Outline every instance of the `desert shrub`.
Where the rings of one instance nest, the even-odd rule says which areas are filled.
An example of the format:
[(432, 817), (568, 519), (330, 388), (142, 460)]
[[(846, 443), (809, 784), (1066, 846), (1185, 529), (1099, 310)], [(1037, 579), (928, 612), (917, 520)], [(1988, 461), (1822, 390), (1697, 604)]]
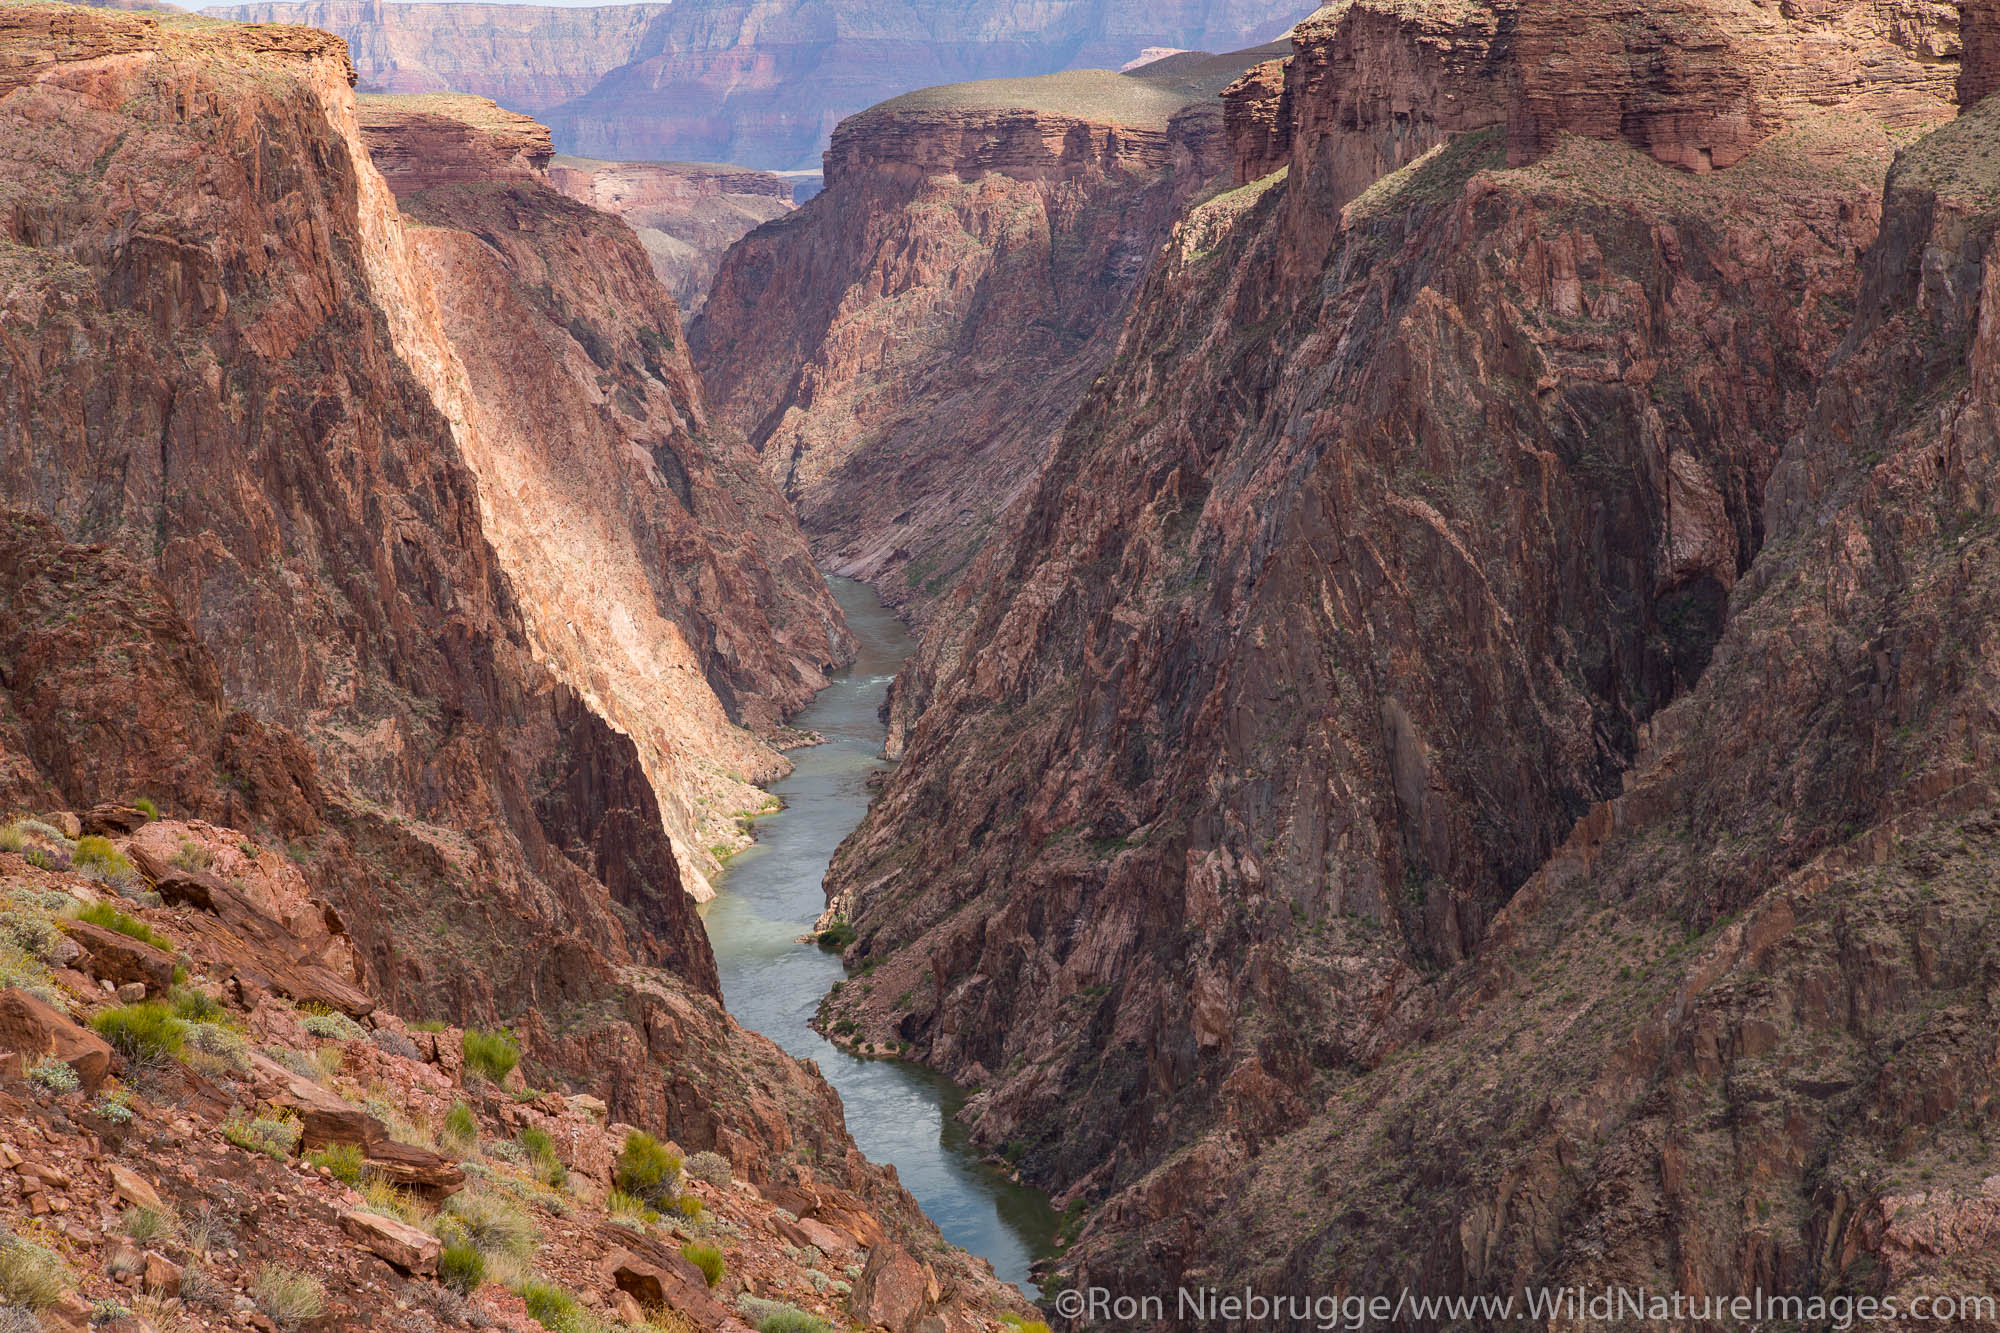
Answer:
[(437, 1267), (438, 1282), (462, 1296), (468, 1296), (485, 1281), (486, 1257), (468, 1240), (442, 1246)]
[(462, 1048), (467, 1069), (496, 1083), (504, 1079), (519, 1063), (520, 1055), (517, 1043), (511, 1035), (503, 1031), (490, 1031), (478, 1029), (468, 1029), (463, 1033)]
[(265, 1264), (259, 1270), (252, 1283), (251, 1294), (256, 1306), (281, 1327), (287, 1328), (317, 1317), (325, 1311), (325, 1288), (318, 1279), (299, 1270), (275, 1264)]
[(182, 1242), (188, 1253), (198, 1259), (237, 1247), (238, 1239), (231, 1223), (231, 1217), (212, 1203), (204, 1201), (182, 1224)]
[(688, 1175), (718, 1188), (728, 1188), (733, 1176), (733, 1165), (727, 1157), (711, 1151), (701, 1151), (691, 1155), (684, 1164), (684, 1169)]
[(206, 992), (188, 987), (175, 986), (171, 992), (170, 1002), (176, 1016), (191, 1023), (217, 1023), (225, 1020), (228, 1015), (227, 1009), (217, 1000)]
[(39, 1061), (29, 1073), (30, 1080), (40, 1087), (54, 1094), (61, 1095), (75, 1091), (80, 1085), (79, 1077), (70, 1065), (50, 1055)]
[(138, 878), (129, 860), (105, 837), (92, 835), (80, 839), (71, 854), (71, 869), (78, 872), (123, 889), (137, 884)]
[(174, 1015), (167, 1005), (156, 1001), (146, 1001), (101, 1011), (91, 1019), (91, 1027), (127, 1060), (143, 1063), (178, 1056), (185, 1046), (190, 1025)]
[(659, 1214), (642, 1200), (620, 1189), (614, 1187), (607, 1196), (606, 1207), (610, 1221), (641, 1229), (658, 1219)]
[(59, 1256), (43, 1246), (17, 1236), (0, 1236), (0, 1304), (38, 1311), (54, 1305), (72, 1285), (71, 1273)]
[(790, 1304), (743, 1295), (738, 1301), (739, 1307), (759, 1333), (833, 1333), (831, 1324), (821, 1318)]
[(191, 873), (200, 873), (208, 871), (213, 863), (213, 856), (209, 849), (197, 843), (183, 840), (171, 859), (172, 866), (183, 871)]
[(616, 1183), (620, 1189), (655, 1206), (664, 1206), (672, 1200), (676, 1192), (683, 1163), (681, 1158), (649, 1134), (635, 1130), (628, 1134), (617, 1160)]
[(820, 947), (835, 951), (842, 951), (855, 942), (858, 936), (858, 929), (844, 919), (837, 919), (825, 929), (819, 932), (816, 939)]
[(9, 824), (0, 828), (0, 852), (19, 853), (27, 847), (28, 841), (26, 834), (17, 824)]
[(179, 1232), (178, 1218), (169, 1210), (135, 1206), (124, 1210), (120, 1224), (125, 1234), (142, 1246), (174, 1238)]
[(130, 1105), (131, 1093), (126, 1089), (121, 1088), (105, 1093), (91, 1109), (92, 1113), (103, 1119), (116, 1124), (128, 1124), (135, 1117)]
[(548, 1133), (538, 1128), (530, 1127), (520, 1131), (516, 1140), (535, 1178), (552, 1187), (559, 1188), (567, 1182), (567, 1169), (558, 1157), (553, 1140)]
[(716, 1287), (725, 1274), (726, 1266), (723, 1254), (718, 1247), (711, 1243), (700, 1241), (691, 1241), (682, 1247), (681, 1255), (701, 1271), (710, 1289)]
[(42, 962), (59, 962), (75, 949), (64, 950), (64, 937), (47, 917), (30, 911), (10, 909), (0, 913), (0, 939), (12, 944)]
[(531, 1275), (523, 1278), (515, 1288), (516, 1294), (521, 1297), (529, 1315), (544, 1326), (562, 1333), (580, 1333), (585, 1326), (586, 1315), (574, 1296), (565, 1288), (539, 1275)]
[(444, 1115), (439, 1132), (441, 1141), (454, 1152), (463, 1153), (469, 1152), (477, 1145), (479, 1128), (476, 1116), (467, 1103), (461, 1101), (455, 1103)]
[(353, 1040), (364, 1040), (367, 1036), (367, 1030), (346, 1014), (334, 1012), (308, 1013), (302, 1017), (301, 1023), (307, 1033), (316, 1037), (346, 1041)]
[(691, 1194), (682, 1194), (674, 1199), (671, 1206), (676, 1213), (683, 1218), (692, 1220), (700, 1217), (704, 1209), (703, 1201)]
[(172, 942), (143, 922), (130, 916), (107, 903), (97, 903), (85, 906), (77, 912), (77, 919), (123, 934), (169, 953), (173, 952), (175, 947)]
[(351, 1185), (359, 1183), (362, 1177), (365, 1159), (360, 1145), (348, 1144), (328, 1144), (306, 1154), (305, 1160), (313, 1166), (325, 1169), (337, 1179)]
[(1045, 1321), (1029, 1319), (1011, 1312), (1003, 1312), (999, 1317), (1001, 1322), (1019, 1333), (1051, 1333), (1050, 1327)]
[(368, 1034), (369, 1041), (376, 1048), (388, 1054), (410, 1060), (421, 1060), (421, 1054), (415, 1043), (403, 1033), (383, 1027)]
[(525, 1259), (533, 1255), (540, 1242), (539, 1232), (531, 1217), (522, 1209), (489, 1189), (462, 1191), (451, 1196), (444, 1205), (445, 1211), (463, 1228), (465, 1237), (484, 1255)]
[(190, 1022), (187, 1027), (185, 1048), (182, 1057), (197, 1071), (212, 1079), (247, 1071), (250, 1064), (247, 1043), (240, 1033), (219, 1023), (209, 1022)]
[(148, 820), (158, 820), (160, 812), (157, 804), (148, 797), (140, 796), (133, 801), (133, 806), (146, 816)]
[(239, 1107), (225, 1120), (221, 1128), (227, 1141), (248, 1151), (258, 1152), (281, 1160), (289, 1157), (297, 1146), (304, 1128), (297, 1119), (286, 1117), (265, 1117), (251, 1118)]
[(438, 1019), (426, 1019), (407, 1024), (412, 1030), (430, 1033), (437, 1033), (445, 1031), (448, 1026), (444, 1020)]
[(427, 1220), (427, 1210), (414, 1193), (398, 1187), (389, 1181), (379, 1178), (366, 1178), (360, 1188), (367, 1209), (418, 1226), (424, 1225)]

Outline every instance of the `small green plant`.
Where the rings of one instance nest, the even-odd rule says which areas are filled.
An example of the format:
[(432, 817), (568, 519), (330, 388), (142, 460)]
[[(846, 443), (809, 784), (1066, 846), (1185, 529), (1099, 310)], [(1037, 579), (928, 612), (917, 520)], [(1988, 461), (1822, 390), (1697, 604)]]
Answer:
[(178, 1234), (178, 1219), (169, 1211), (146, 1207), (134, 1206), (126, 1209), (121, 1218), (121, 1226), (125, 1234), (142, 1246), (171, 1239)]
[(489, 1189), (462, 1191), (451, 1196), (444, 1205), (445, 1212), (463, 1228), (464, 1235), (482, 1254), (524, 1260), (532, 1256), (540, 1242), (539, 1232), (530, 1216), (507, 1199)]
[(733, 1165), (727, 1157), (713, 1151), (700, 1151), (691, 1155), (686, 1161), (684, 1167), (687, 1174), (719, 1189), (727, 1188), (731, 1183), (733, 1176)]
[(820, 931), (815, 939), (821, 948), (838, 952), (853, 944), (858, 937), (857, 928), (843, 918), (836, 918), (827, 928)]
[(223, 1021), (229, 1013), (222, 1004), (204, 991), (176, 985), (171, 994), (170, 1001), (176, 1016), (191, 1023), (214, 1023)]
[(0, 1305), (17, 1306), (33, 1311), (43, 1310), (55, 1304), (72, 1285), (71, 1274), (61, 1258), (52, 1251), (36, 1243), (14, 1236), (0, 1237)]
[(148, 797), (140, 796), (134, 800), (133, 806), (141, 812), (149, 820), (158, 820), (160, 813), (157, 804)]
[(191, 873), (200, 873), (208, 871), (213, 863), (213, 856), (209, 849), (197, 843), (184, 840), (180, 844), (170, 862), (174, 868)]
[(455, 1103), (443, 1117), (440, 1132), (441, 1141), (453, 1151), (461, 1154), (470, 1152), (476, 1147), (478, 1139), (478, 1124), (476, 1116), (467, 1103), (461, 1101)]
[(0, 828), (0, 852), (13, 853), (20, 853), (28, 846), (26, 833), (16, 824), (9, 824)]
[(516, 1141), (536, 1178), (551, 1187), (560, 1188), (567, 1180), (567, 1169), (558, 1157), (553, 1140), (546, 1131), (530, 1126), (520, 1131)]
[(457, 1241), (443, 1246), (438, 1260), (437, 1275), (440, 1283), (462, 1296), (470, 1296), (486, 1279), (486, 1257), (469, 1241)]
[(711, 1243), (703, 1241), (692, 1241), (682, 1247), (681, 1255), (701, 1271), (709, 1288), (717, 1287), (727, 1270), (724, 1256), (718, 1247)]
[(128, 1090), (121, 1088), (106, 1093), (91, 1109), (92, 1113), (109, 1122), (122, 1125), (130, 1123), (135, 1116), (130, 1104), (131, 1095)]
[(185, 1046), (189, 1025), (174, 1015), (167, 1005), (156, 1001), (146, 1001), (102, 1011), (91, 1019), (91, 1027), (126, 1059), (142, 1063), (178, 1056)]
[(690, 1194), (682, 1194), (673, 1201), (672, 1206), (675, 1212), (684, 1218), (691, 1220), (699, 1219), (705, 1207), (699, 1198)]
[(576, 1299), (563, 1287), (543, 1277), (532, 1275), (523, 1278), (514, 1291), (521, 1297), (529, 1315), (544, 1326), (562, 1333), (580, 1333), (584, 1326), (585, 1314)]
[(1001, 1322), (1019, 1333), (1051, 1333), (1050, 1327), (1045, 1321), (1029, 1319), (1011, 1312), (1004, 1312), (999, 1317)]
[(780, 1304), (778, 1308), (762, 1315), (754, 1324), (759, 1333), (833, 1333), (832, 1325), (827, 1321), (804, 1310), (788, 1304)]
[(182, 1058), (193, 1068), (207, 1077), (215, 1078), (248, 1071), (250, 1064), (247, 1043), (241, 1034), (231, 1028), (215, 1022), (190, 1022), (187, 1029), (186, 1046)]
[(252, 1118), (238, 1107), (224, 1122), (221, 1128), (225, 1139), (238, 1147), (282, 1160), (289, 1157), (297, 1146), (303, 1132), (303, 1126), (298, 1120), (288, 1117), (264, 1117)]
[(511, 1035), (503, 1031), (491, 1031), (469, 1028), (464, 1032), (462, 1044), (465, 1063), (468, 1070), (497, 1083), (504, 1079), (519, 1063), (520, 1055), (518, 1045)]
[(71, 854), (71, 867), (77, 871), (95, 871), (109, 879), (117, 881), (128, 881), (135, 875), (131, 863), (105, 836), (91, 835), (78, 840)]
[(354, 1144), (328, 1144), (306, 1154), (305, 1160), (312, 1165), (326, 1170), (337, 1179), (351, 1185), (357, 1184), (361, 1181), (365, 1159), (361, 1147)]
[(616, 1183), (620, 1189), (656, 1207), (666, 1206), (675, 1197), (683, 1163), (681, 1158), (644, 1131), (634, 1130), (627, 1136), (616, 1163)]
[(422, 1225), (425, 1220), (424, 1210), (414, 1194), (380, 1178), (366, 1179), (361, 1188), (366, 1206), (369, 1210), (399, 1219), (413, 1225)]
[(659, 1214), (642, 1200), (615, 1187), (607, 1195), (606, 1208), (611, 1221), (641, 1230), (659, 1219)]
[(70, 1065), (50, 1055), (39, 1061), (29, 1073), (30, 1080), (43, 1089), (57, 1095), (63, 1095), (75, 1091), (80, 1085), (79, 1076)]
[(174, 944), (145, 923), (134, 918), (107, 903), (95, 903), (84, 907), (76, 913), (77, 919), (130, 937), (169, 953), (174, 951)]
[(296, 1269), (274, 1264), (264, 1264), (252, 1282), (251, 1295), (259, 1309), (282, 1328), (290, 1328), (324, 1313), (326, 1302), (324, 1285), (316, 1278)]
[(427, 1019), (408, 1024), (411, 1030), (433, 1034), (445, 1031), (448, 1025), (442, 1019)]

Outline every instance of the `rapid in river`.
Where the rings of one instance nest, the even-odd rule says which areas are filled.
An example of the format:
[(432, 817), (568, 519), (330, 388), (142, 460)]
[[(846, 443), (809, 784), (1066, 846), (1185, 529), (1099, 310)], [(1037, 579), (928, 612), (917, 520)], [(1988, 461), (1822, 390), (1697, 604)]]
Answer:
[(1058, 1219), (1044, 1195), (1014, 1184), (980, 1158), (953, 1117), (964, 1097), (950, 1082), (910, 1062), (853, 1057), (808, 1027), (822, 995), (844, 975), (838, 955), (799, 940), (824, 908), (823, 877), (834, 851), (866, 813), (869, 776), (890, 767), (880, 756), (885, 731), (877, 715), (889, 682), (912, 646), (907, 630), (865, 584), (834, 578), (830, 583), (859, 645), (858, 658), (793, 722), (825, 736), (827, 743), (790, 753), (797, 769), (769, 789), (785, 803), (784, 811), (757, 821), (757, 844), (731, 860), (703, 914), (720, 973), (725, 1004), (736, 1019), (798, 1057), (812, 1058), (843, 1100), (848, 1129), (869, 1159), (895, 1165), (903, 1184), (952, 1243), (991, 1262), (997, 1275), (1035, 1295), (1029, 1265), (1050, 1253)]

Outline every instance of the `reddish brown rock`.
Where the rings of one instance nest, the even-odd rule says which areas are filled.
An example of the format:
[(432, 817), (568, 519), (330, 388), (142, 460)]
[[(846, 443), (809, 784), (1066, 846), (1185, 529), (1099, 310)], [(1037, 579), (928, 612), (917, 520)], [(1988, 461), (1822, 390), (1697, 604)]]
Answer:
[(1221, 93), (1225, 134), (1237, 185), (1247, 184), (1290, 164), (1292, 115), (1287, 101), (1286, 62), (1281, 59), (1256, 64)]
[(1968, 109), (2000, 86), (2000, 5), (1993, 0), (1964, 0), (1959, 4), (1961, 37), (1963, 50), (1956, 90), (1959, 104)]
[(453, 92), (419, 95), (377, 95), (358, 98), (356, 116), (372, 161), (399, 199), (436, 186), (538, 179), (553, 155), (547, 128), (528, 116), (507, 110), (487, 99)]
[(900, 1246), (888, 1241), (873, 1248), (861, 1275), (854, 1282), (850, 1305), (857, 1318), (869, 1324), (888, 1329), (892, 1333), (915, 1333), (941, 1294), (934, 1273)]
[(366, 1248), (403, 1272), (415, 1276), (434, 1275), (441, 1248), (439, 1240), (425, 1231), (395, 1218), (372, 1212), (349, 1210), (341, 1214), (339, 1220), (342, 1230)]
[(174, 956), (161, 949), (119, 932), (81, 920), (64, 922), (64, 930), (84, 951), (79, 967), (92, 976), (118, 984), (138, 984), (151, 994), (163, 994), (171, 987), (175, 965)]
[(110, 1072), (113, 1055), (111, 1047), (94, 1033), (76, 1023), (45, 1002), (23, 990), (11, 987), (0, 992), (0, 1047), (19, 1054), (29, 1067), (50, 1056), (69, 1065), (76, 1073), (85, 1092), (95, 1092)]

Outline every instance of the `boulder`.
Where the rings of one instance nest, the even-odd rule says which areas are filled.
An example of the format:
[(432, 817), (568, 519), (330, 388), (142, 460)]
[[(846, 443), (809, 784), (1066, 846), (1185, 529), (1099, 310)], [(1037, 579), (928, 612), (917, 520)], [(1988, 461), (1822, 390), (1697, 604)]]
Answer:
[(463, 1187), (466, 1178), (463, 1170), (452, 1160), (432, 1151), (384, 1139), (364, 1145), (364, 1155), (370, 1171), (398, 1186), (438, 1198), (454, 1193)]
[(905, 1249), (889, 1240), (875, 1246), (859, 1279), (853, 1285), (849, 1307), (861, 1322), (886, 1328), (892, 1333), (914, 1333), (926, 1312), (939, 1300), (940, 1292), (934, 1273)]
[(83, 834), (116, 837), (128, 836), (146, 823), (149, 817), (141, 810), (134, 806), (112, 803), (95, 805), (81, 816), (80, 825)]
[(150, 1250), (145, 1253), (141, 1275), (141, 1287), (144, 1292), (165, 1299), (174, 1299), (180, 1295), (183, 1272), (181, 1267), (158, 1253)]
[(38, 998), (16, 987), (0, 991), (0, 1047), (20, 1053), (28, 1067), (51, 1055), (72, 1067), (86, 1092), (95, 1092), (111, 1071), (113, 1049), (99, 1037)]
[(171, 987), (175, 964), (173, 955), (142, 941), (114, 930), (87, 922), (74, 920), (63, 923), (64, 932), (83, 950), (78, 966), (88, 974), (118, 986), (138, 983), (149, 993), (163, 994)]
[(164, 1210), (164, 1205), (160, 1196), (151, 1184), (131, 1169), (119, 1163), (113, 1162), (107, 1167), (113, 1190), (118, 1198), (131, 1206), (158, 1211)]
[(441, 1246), (437, 1238), (418, 1228), (391, 1217), (369, 1212), (350, 1210), (342, 1213), (339, 1220), (343, 1230), (366, 1248), (399, 1270), (414, 1276), (425, 1276), (435, 1273)]
[(645, 1306), (667, 1305), (705, 1328), (714, 1328), (730, 1317), (730, 1311), (711, 1295), (701, 1271), (677, 1252), (656, 1241), (608, 1223), (599, 1228), (600, 1237), (612, 1240), (615, 1246), (600, 1264), (605, 1281)]

